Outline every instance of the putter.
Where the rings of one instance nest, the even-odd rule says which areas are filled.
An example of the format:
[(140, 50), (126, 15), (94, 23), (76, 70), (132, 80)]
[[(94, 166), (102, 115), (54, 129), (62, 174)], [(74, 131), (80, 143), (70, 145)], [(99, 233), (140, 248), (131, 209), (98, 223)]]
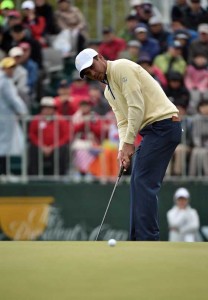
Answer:
[(121, 165), (120, 169), (115, 185), (113, 190), (109, 201), (105, 212), (101, 223), (96, 237), (95, 240), (96, 241), (97, 241), (103, 225), (105, 218), (109, 208), (111, 202), (117, 186), (124, 171), (124, 167), (122, 166)]

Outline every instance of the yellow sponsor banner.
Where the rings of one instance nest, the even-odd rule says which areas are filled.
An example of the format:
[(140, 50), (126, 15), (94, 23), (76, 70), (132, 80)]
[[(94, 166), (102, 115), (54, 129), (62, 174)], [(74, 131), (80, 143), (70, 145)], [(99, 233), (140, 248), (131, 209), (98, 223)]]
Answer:
[(14, 240), (34, 240), (38, 238), (44, 231), (48, 223), (48, 219), (50, 207), (50, 204), (54, 202), (54, 197), (0, 197), (0, 226), (5, 235)]

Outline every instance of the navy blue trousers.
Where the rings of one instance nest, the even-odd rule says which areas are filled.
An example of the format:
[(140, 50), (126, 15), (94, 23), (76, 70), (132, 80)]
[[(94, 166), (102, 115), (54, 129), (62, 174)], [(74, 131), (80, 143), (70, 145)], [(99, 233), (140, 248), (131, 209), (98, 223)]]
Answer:
[(135, 241), (159, 241), (158, 200), (157, 196), (161, 186), (167, 167), (176, 147), (181, 142), (181, 135), (182, 131), (180, 122), (175, 122), (170, 119), (164, 119), (166, 120), (159, 121), (147, 126), (140, 131), (143, 139), (134, 156), (132, 169), (131, 182), (131, 193), (130, 216), (130, 240)]

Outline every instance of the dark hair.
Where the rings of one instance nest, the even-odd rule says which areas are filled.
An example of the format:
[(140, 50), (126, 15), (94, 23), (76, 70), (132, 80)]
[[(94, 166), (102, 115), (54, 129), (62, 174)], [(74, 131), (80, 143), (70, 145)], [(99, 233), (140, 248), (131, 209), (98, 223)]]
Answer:
[(24, 26), (21, 24), (17, 24), (11, 27), (11, 31), (18, 33), (24, 31)]

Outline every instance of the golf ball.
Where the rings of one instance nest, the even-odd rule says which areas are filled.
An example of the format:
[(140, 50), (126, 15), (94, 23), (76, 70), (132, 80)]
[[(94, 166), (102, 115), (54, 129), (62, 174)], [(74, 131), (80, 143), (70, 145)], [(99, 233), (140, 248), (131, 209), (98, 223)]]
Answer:
[(108, 245), (111, 247), (114, 247), (116, 244), (116, 240), (115, 239), (111, 239), (108, 241)]

